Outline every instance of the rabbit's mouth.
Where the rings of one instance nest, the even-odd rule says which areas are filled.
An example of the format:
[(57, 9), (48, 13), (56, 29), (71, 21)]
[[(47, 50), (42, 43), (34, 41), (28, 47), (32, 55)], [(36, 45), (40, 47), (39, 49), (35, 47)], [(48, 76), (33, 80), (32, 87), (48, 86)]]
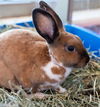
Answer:
[(86, 58), (84, 58), (79, 61), (79, 63), (75, 64), (73, 64), (73, 67), (76, 68), (80, 68), (85, 67), (88, 63), (90, 59), (89, 56)]

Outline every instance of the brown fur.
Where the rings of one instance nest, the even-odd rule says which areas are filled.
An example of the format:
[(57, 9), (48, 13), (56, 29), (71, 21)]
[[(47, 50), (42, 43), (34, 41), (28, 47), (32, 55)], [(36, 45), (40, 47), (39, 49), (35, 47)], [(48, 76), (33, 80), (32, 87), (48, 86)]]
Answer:
[[(37, 40), (37, 34), (36, 36), (31, 33), (33, 32), (22, 30), (13, 30), (8, 34), (9, 36), (9, 38), (5, 39), (4, 37), (0, 43), (0, 81), (0, 85), (5, 87), (8, 88), (9, 88), (9, 84), (8, 82), (9, 80), (15, 84), (17, 84), (17, 82), (23, 86), (24, 87), (28, 88), (33, 87), (35, 87), (42, 83), (46, 81), (53, 82), (51, 83), (56, 82), (56, 80), (52, 80), (48, 78), (45, 74), (40, 68), (42, 66), (43, 66), (48, 63), (51, 59), (49, 55), (48, 47), (47, 46), (44, 40), (40, 36)], [(70, 66), (70, 63), (77, 63), (79, 60), (79, 59), (76, 52), (70, 56), (69, 54), (72, 54), (69, 52), (70, 53), (65, 53), (64, 47), (63, 47), (65, 42), (66, 44), (70, 39), (72, 44), (76, 45), (80, 51), (79, 52), (81, 53), (83, 46), (82, 48), (81, 42), (78, 38), (78, 40), (71, 34), (65, 33), (65, 34), (60, 36), (53, 46), (51, 45), (50, 49), (51, 49), (53, 54), (56, 53), (56, 55), (55, 57), (58, 62), (62, 62), (64, 61), (61, 61), (65, 59), (66, 63), (64, 63)], [(53, 73), (56, 74), (64, 75), (65, 71), (66, 70), (62, 67), (56, 68), (58, 67), (53, 67), (52, 70)], [(43, 74), (44, 76), (44, 78), (40, 78), (42, 77)], [(79, 41), (79, 44), (76, 42)], [(67, 36), (67, 40), (66, 38)], [(60, 51), (59, 49), (60, 47)], [(67, 61), (68, 59), (68, 63)], [(71, 40), (72, 39), (74, 40)], [(66, 57), (67, 56), (69, 57)], [(70, 59), (70, 62), (69, 61)], [(16, 80), (17, 78), (17, 81)], [(36, 85), (33, 85), (34, 84)]]
[[(51, 84), (58, 84), (62, 82), (65, 78), (65, 73), (69, 71), (65, 71), (67, 67), (82, 67), (86, 65), (89, 60), (89, 57), (85, 49), (82, 44), (81, 40), (76, 36), (72, 34), (68, 33), (64, 31), (62, 23), (60, 19), (51, 8), (46, 4), (43, 5), (46, 6), (48, 13), (42, 10), (37, 9), (38, 14), (37, 23), (37, 28), (39, 28), (41, 32), (40, 34), (44, 34), (40, 36), (39, 34), (38, 34), (28, 30), (17, 29), (6, 32), (1, 34), (0, 37), (0, 86), (11, 89), (11, 84), (20, 85), (21, 85), (25, 88), (33, 88), (33, 92), (35, 92), (39, 90), (46, 89), (52, 87), (54, 88)], [(61, 76), (60, 80), (55, 79), (51, 79), (50, 76), (46, 75), (45, 71), (42, 68), (48, 64), (51, 62), (53, 63), (53, 67), (48, 69), (55, 75), (53, 76), (57, 75), (61, 75)], [(67, 47), (66, 48), (71, 45), (75, 47), (75, 51), (72, 52), (65, 49), (65, 45)], [(44, 23), (46, 18), (46, 25), (40, 23), (43, 23), (40, 16), (42, 16)], [(51, 37), (50, 43), (52, 44), (50, 44), (45, 41), (50, 39)], [(50, 84), (46, 86), (45, 85), (46, 82)], [(46, 39), (45, 36), (49, 36)], [(42, 38), (44, 36), (45, 40)], [(50, 20), (47, 19), (50, 18)], [(50, 13), (51, 15), (48, 14)], [(52, 61), (55, 60), (54, 62)]]
[[(33, 35), (31, 31), (19, 30), (14, 30), (9, 33), (7, 33), (9, 37), (10, 38), (5, 39), (4, 37), (0, 43), (0, 63), (0, 85), (7, 88), (10, 88), (8, 80), (9, 82), (10, 80), (13, 84), (17, 84), (17, 82), (22, 85), (24, 88), (36, 87), (34, 88), (35, 90), (37, 85), (38, 88), (38, 85), (46, 81), (48, 81), (52, 83), (57, 81), (56, 80), (52, 80), (48, 78), (45, 74), (40, 68), (42, 66), (43, 66), (48, 63), (51, 59), (49, 55), (48, 48), (44, 40), (40, 36), (37, 40), (37, 36), (39, 35)], [(44, 78), (40, 78), (42, 77), (43, 74), (44, 76)], [(5, 74), (7, 74), (7, 78), (6, 76)], [(62, 73), (61, 70), (60, 72)], [(17, 78), (17, 81), (16, 80)]]

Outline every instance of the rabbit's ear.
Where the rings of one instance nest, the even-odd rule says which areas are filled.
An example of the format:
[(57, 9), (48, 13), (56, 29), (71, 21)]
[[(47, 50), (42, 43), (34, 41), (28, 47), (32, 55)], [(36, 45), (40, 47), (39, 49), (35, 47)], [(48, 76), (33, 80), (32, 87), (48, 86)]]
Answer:
[(43, 1), (40, 1), (39, 5), (40, 3), (40, 8), (41, 8), (46, 11), (50, 14), (53, 15), (51, 16), (55, 19), (57, 26), (58, 24), (59, 29), (63, 29), (63, 25), (62, 22), (60, 18), (57, 14), (48, 4)]
[(45, 39), (46, 39), (48, 43), (53, 43), (55, 39), (59, 36), (57, 24), (56, 23), (52, 16), (47, 12), (41, 9), (37, 8), (38, 9), (33, 10), (32, 15), (34, 24), (38, 33)]

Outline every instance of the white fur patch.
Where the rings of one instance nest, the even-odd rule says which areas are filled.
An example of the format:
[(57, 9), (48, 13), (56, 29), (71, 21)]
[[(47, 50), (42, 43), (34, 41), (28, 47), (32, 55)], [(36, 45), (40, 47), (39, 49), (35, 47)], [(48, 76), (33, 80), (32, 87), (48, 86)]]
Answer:
[(67, 91), (66, 89), (59, 85), (55, 87), (55, 91), (57, 88), (59, 93), (63, 93)]
[(68, 78), (66, 77), (69, 76), (70, 72), (71, 74), (72, 68), (73, 67), (66, 67), (62, 65), (64, 64), (60, 63), (57, 63), (55, 59), (52, 57), (54, 62), (55, 62), (60, 66), (64, 68), (66, 72), (65, 71), (64, 78), (64, 79)]
[(50, 86), (55, 87), (59, 85), (58, 83), (54, 83), (46, 82), (42, 85), (46, 86)]
[(42, 68), (47, 76), (51, 79), (53, 79), (59, 81), (61, 77), (61, 75), (55, 74), (52, 73), (52, 68), (55, 67), (59, 67), (56, 65), (51, 61), (45, 66), (43, 67)]
[[(50, 79), (54, 79), (58, 81), (60, 83), (62, 83), (67, 77), (70, 73), (71, 73), (72, 69), (71, 67), (67, 67), (63, 66), (63, 64), (59, 62), (55, 61), (57, 60), (52, 56), (50, 49), (49, 51), (51, 59), (51, 61), (45, 66), (41, 68), (45, 71), (45, 73)], [(59, 73), (59, 75), (55, 74), (53, 74), (51, 70), (52, 68), (53, 67), (63, 67), (65, 70), (66, 71), (64, 75), (60, 75)], [(59, 79), (63, 76), (64, 76), (63, 80)]]
[[(59, 92), (59, 93), (63, 93), (66, 92), (66, 89), (60, 86), (59, 83), (54, 83), (46, 82), (43, 84), (39, 86), (41, 87), (37, 90), (42, 91), (48, 89), (49, 89), (48, 86), (50, 86), (50, 89), (51, 88)], [(47, 89), (46, 87), (47, 86)]]
[[(61, 62), (57, 62), (56, 59), (52, 56), (52, 52), (49, 49), (50, 57), (51, 57), (51, 61), (45, 66), (41, 68), (44, 70), (45, 73), (50, 79), (54, 79), (58, 81), (57, 83), (49, 83), (49, 82), (46, 82), (43, 84), (45, 86), (51, 85), (52, 87), (58, 87), (60, 83), (61, 84), (66, 79), (71, 72), (72, 71), (72, 67), (65, 67), (65, 66), (63, 66), (63, 64)], [(57, 74), (53, 74), (51, 70), (52, 69), (52, 67), (63, 67), (65, 69), (65, 72), (64, 75), (61, 75), (59, 74), (58, 76)], [(66, 90), (61, 89), (62, 92)], [(61, 77), (65, 77), (62, 80)], [(48, 45), (48, 44), (47, 44)], [(49, 47), (49, 46), (48, 47)]]
[(71, 67), (63, 67), (67, 70), (66, 71), (64, 75), (65, 78), (71, 73), (72, 69)]
[[(44, 83), (40, 85), (38, 91), (42, 91), (50, 88), (54, 88), (58, 86), (60, 84), (58, 82), (56, 83), (44, 82)], [(49, 86), (49, 87), (48, 88), (48, 86)]]

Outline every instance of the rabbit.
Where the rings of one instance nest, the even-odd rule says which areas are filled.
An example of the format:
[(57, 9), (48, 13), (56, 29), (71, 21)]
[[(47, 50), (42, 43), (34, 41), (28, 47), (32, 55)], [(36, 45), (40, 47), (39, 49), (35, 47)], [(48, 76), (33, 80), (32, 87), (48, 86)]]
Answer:
[(43, 90), (52, 89), (60, 93), (62, 93), (66, 92), (66, 89), (61, 86), (61, 83), (66, 79), (73, 69), (73, 68), (77, 68), (84, 67), (88, 63), (90, 58), (79, 37), (65, 31), (61, 20), (54, 10), (46, 3), (44, 1), (40, 1), (40, 6), (39, 8), (35, 8), (32, 12), (32, 17), (34, 25), (37, 31), (38, 32), (29, 31), (31, 30), (17, 29), (13, 29), (0, 34), (0, 86), (9, 89), (14, 88), (13, 84), (16, 85), (22, 86), (23, 88), (28, 90), (32, 88), (32, 92), (35, 93), (43, 91)]

